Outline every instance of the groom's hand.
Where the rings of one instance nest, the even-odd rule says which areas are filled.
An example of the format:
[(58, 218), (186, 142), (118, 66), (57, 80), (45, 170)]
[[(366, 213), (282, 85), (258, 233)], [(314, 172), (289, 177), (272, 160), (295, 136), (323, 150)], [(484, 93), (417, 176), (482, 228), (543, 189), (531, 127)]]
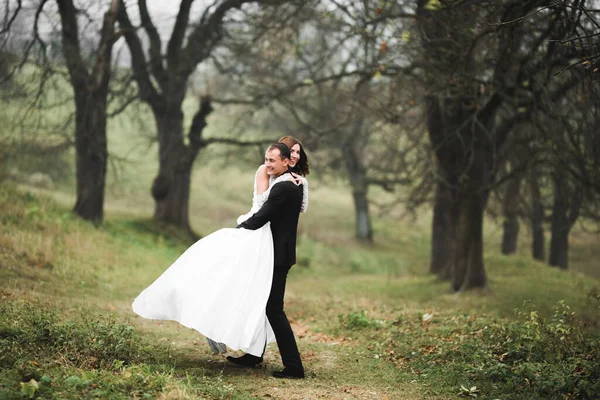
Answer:
[(237, 227), (239, 227), (251, 230), (257, 230), (268, 222), (285, 206), (287, 189), (285, 187), (285, 182), (275, 184), (272, 188), (267, 200), (257, 212)]

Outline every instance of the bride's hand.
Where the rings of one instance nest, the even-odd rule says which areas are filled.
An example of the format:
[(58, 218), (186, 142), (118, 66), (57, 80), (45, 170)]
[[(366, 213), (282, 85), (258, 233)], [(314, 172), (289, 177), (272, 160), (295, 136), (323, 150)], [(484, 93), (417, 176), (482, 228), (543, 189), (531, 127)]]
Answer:
[(302, 182), (301, 176), (293, 172), (290, 172), (291, 179), (290, 180), (297, 186), (298, 186), (303, 183)]

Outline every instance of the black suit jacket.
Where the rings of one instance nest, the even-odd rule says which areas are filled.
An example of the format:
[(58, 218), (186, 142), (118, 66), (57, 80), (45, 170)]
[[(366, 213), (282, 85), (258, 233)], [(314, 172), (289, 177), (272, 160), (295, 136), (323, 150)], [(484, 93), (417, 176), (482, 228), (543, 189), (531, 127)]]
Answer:
[(303, 186), (294, 184), (293, 182), (285, 181), (276, 184), (272, 187), (268, 198), (259, 211), (238, 226), (238, 228), (244, 228), (252, 230), (256, 230), (263, 226), (268, 222), (271, 222), (271, 229), (273, 238), (274, 250), (274, 266), (293, 266), (296, 262), (296, 246), (298, 221), (303, 197)]

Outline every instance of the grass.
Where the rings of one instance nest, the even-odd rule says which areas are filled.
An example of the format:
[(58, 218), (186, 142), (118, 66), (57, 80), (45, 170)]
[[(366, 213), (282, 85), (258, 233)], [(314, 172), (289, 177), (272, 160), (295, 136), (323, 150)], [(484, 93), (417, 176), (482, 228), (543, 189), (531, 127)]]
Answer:
[[(286, 297), (286, 309), (292, 321), (309, 377), (304, 381), (283, 382), (270, 377), (270, 372), (281, 366), (275, 345), (267, 350), (265, 367), (254, 370), (233, 369), (221, 356), (212, 356), (202, 336), (175, 323), (143, 320), (131, 312), (131, 301), (187, 248), (186, 234), (150, 221), (154, 205), (148, 192), (156, 171), (156, 147), (145, 134), (132, 134), (153, 124), (135, 124), (127, 113), (109, 123), (109, 142), (113, 161), (108, 178), (105, 223), (99, 229), (73, 217), (69, 210), (74, 201), (71, 181), (61, 181), (53, 193), (0, 183), (0, 399), (45, 398), (78, 399), (82, 398), (233, 399), (453, 399), (460, 396), (496, 399), (533, 399), (594, 398), (600, 393), (598, 386), (598, 305), (593, 293), (600, 285), (600, 236), (577, 226), (571, 237), (570, 271), (562, 271), (532, 260), (528, 254), (530, 239), (523, 228), (517, 256), (500, 255), (501, 224), (487, 219), (485, 229), (485, 258), (490, 290), (451, 294), (448, 282), (439, 282), (427, 274), (430, 248), (430, 212), (422, 209), (414, 219), (400, 218), (401, 206), (391, 215), (374, 216), (376, 243), (370, 246), (355, 242), (352, 197), (344, 183), (310, 175), (310, 207), (301, 218), (297, 265), (291, 270)], [(237, 216), (247, 211), (251, 201), (253, 168), (245, 168), (213, 147), (203, 150), (193, 175), (190, 205), (191, 225), (201, 236), (223, 227), (233, 227)], [(228, 116), (215, 112), (208, 134), (220, 136), (216, 128)], [(135, 111), (140, 121), (152, 120), (143, 107)], [(66, 152), (59, 164), (72, 164), (72, 154)], [(19, 166), (19, 157), (10, 158)]]
[[(299, 262), (290, 275), (286, 306), (297, 335), (309, 377), (303, 382), (281, 382), (268, 376), (280, 364), (275, 346), (268, 349), (265, 368), (248, 371), (230, 367), (222, 357), (211, 355), (201, 336), (172, 322), (146, 321), (131, 313), (130, 301), (187, 247), (184, 237), (150, 222), (151, 204), (109, 194), (106, 223), (98, 229), (73, 217), (67, 209), (69, 194), (53, 198), (5, 184), (0, 187), (0, 212), (3, 230), (0, 234), (0, 294), (2, 301), (0, 316), (0, 398), (174, 398), (247, 399), (264, 397), (294, 399), (330, 398), (447, 399), (478, 394), (481, 398), (586, 398), (585, 389), (596, 395), (592, 381), (597, 353), (597, 336), (582, 325), (598, 324), (598, 311), (587, 297), (600, 282), (579, 273), (559, 271), (520, 255), (506, 257), (489, 250), (485, 259), (492, 291), (450, 294), (446, 282), (438, 282), (426, 273), (428, 256), (427, 221), (375, 221), (383, 236), (374, 247), (354, 243), (347, 221), (351, 205), (347, 195), (339, 188), (325, 190), (317, 183), (313, 188), (309, 212), (302, 217)], [(236, 216), (247, 208), (252, 173), (226, 169), (202, 169), (195, 172), (192, 197), (192, 223), (201, 233), (233, 224)], [(525, 340), (535, 322), (544, 327), (538, 333), (548, 347), (561, 339), (547, 332), (568, 329), (569, 354), (553, 365), (552, 358), (527, 358), (526, 354), (544, 353)], [(565, 325), (552, 318), (559, 300), (572, 308), (581, 324)], [(122, 205), (125, 201), (139, 205), (131, 213)], [(498, 361), (504, 353), (513, 355), (514, 361)], [(531, 320), (532, 310), (538, 313), (540, 320)], [(224, 180), (232, 183), (226, 187), (218, 186)], [(579, 387), (568, 376), (579, 378)], [(514, 314), (517, 307), (523, 315)]]

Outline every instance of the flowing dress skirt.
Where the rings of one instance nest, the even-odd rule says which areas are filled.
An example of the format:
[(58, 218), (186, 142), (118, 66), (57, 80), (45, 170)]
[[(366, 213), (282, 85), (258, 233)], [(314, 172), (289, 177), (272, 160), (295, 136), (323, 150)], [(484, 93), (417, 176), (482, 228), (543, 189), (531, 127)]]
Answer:
[(223, 228), (199, 240), (184, 252), (168, 269), (136, 298), (132, 306), (134, 312), (146, 319), (165, 320), (174, 320), (217, 342), (223, 343), (233, 350), (240, 350), (256, 356), (261, 356), (267, 343), (274, 342), (275, 338), (266, 316), (266, 306), (271, 287), (273, 272), (273, 244), (270, 222), (261, 228), (254, 230)]

